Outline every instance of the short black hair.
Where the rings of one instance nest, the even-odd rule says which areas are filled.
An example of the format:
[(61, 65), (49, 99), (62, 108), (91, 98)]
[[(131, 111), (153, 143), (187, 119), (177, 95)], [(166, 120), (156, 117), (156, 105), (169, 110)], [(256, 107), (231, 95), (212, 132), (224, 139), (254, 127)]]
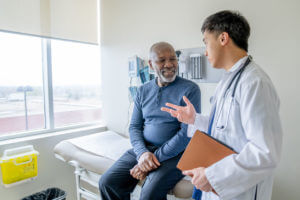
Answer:
[(246, 19), (242, 16), (239, 12), (235, 11), (224, 10), (216, 13), (206, 18), (203, 24), (201, 30), (203, 34), (206, 30), (207, 31), (215, 33), (220, 34), (223, 32), (227, 32), (230, 37), (236, 45), (240, 48), (246, 50), (244, 51), (248, 51), (248, 39), (250, 35), (250, 26)]

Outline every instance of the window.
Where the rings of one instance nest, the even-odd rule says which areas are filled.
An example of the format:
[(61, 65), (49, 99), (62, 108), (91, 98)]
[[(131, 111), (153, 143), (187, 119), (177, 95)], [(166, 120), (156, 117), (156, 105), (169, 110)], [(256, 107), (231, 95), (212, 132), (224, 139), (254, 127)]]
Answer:
[[(70, 42), (46, 39), (36, 37), (0, 32), (0, 53), (1, 57), (0, 62), (0, 138), (22, 132), (37, 131), (37, 132), (50, 131), (63, 127), (69, 127), (96, 122), (101, 120), (101, 100), (100, 57), (99, 46), (93, 45)], [(43, 49), (49, 51), (43, 54)], [(53, 124), (51, 127), (47, 124)]]
[(39, 38), (18, 35), (14, 34), (2, 33), (0, 31), (0, 53), (1, 57), (0, 62), (0, 134), (30, 130), (40, 129), (44, 128), (44, 110), (43, 89), (41, 54), (41, 42)]
[(52, 52), (53, 90), (55, 127), (57, 127), (84, 122), (94, 121), (101, 118), (101, 106), (100, 97), (101, 93), (100, 84), (100, 70), (99, 47), (97, 46), (61, 41), (55, 41), (51, 42)]

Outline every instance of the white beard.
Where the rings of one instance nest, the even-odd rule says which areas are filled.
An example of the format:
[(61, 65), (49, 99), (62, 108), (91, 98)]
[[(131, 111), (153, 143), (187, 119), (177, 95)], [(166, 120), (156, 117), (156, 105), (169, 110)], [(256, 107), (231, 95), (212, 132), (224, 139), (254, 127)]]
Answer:
[(159, 70), (155, 70), (156, 74), (156, 75), (162, 83), (170, 83), (174, 81), (176, 77), (177, 73), (177, 69), (176, 69), (173, 76), (171, 78), (167, 78), (163, 76), (162, 72)]

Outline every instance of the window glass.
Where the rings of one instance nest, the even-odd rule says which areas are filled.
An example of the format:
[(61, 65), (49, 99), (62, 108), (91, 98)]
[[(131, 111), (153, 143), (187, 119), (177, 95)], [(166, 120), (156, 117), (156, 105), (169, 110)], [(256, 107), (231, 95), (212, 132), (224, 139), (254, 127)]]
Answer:
[(68, 125), (96, 121), (100, 121), (101, 117), (101, 91), (100, 86), (101, 82), (100, 77), (101, 77), (100, 66), (100, 55), (99, 46), (55, 40), (52, 40), (51, 44), (52, 54), (53, 93), (54, 103), (54, 121), (55, 127), (60, 127)]
[(44, 106), (43, 91), (42, 68), (41, 45), (41, 39), (36, 37), (0, 32), (0, 53), (1, 57), (0, 62), (0, 136), (14, 132), (19, 132), (29, 130), (44, 129)]

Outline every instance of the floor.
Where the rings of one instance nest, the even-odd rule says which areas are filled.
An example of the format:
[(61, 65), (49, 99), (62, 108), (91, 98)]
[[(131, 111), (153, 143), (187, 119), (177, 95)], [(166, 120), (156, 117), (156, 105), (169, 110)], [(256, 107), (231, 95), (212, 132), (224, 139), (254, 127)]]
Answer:
[[(141, 187), (139, 186), (137, 186), (131, 195), (131, 200), (139, 200), (139, 196), (141, 189)], [(170, 195), (168, 195), (167, 199), (170, 200), (192, 200), (190, 199), (185, 199), (175, 198), (174, 196)]]

